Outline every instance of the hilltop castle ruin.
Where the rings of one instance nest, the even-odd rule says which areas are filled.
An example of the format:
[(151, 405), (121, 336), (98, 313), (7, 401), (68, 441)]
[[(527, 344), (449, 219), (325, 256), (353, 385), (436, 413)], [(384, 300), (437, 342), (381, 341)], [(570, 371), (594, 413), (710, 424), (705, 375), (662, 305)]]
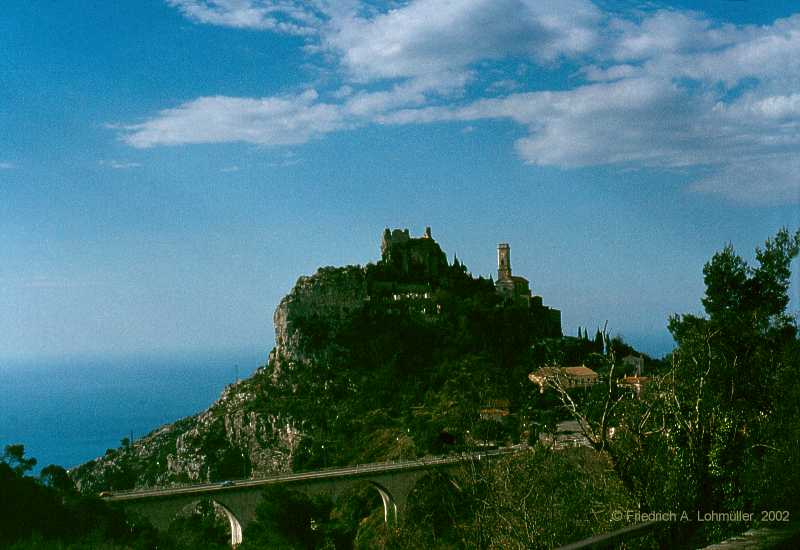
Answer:
[(446, 255), (432, 237), (430, 227), (426, 227), (424, 235), (420, 238), (411, 238), (408, 229), (395, 229), (390, 231), (387, 227), (384, 231), (381, 244), (381, 259), (385, 264), (394, 266), (403, 276), (415, 275), (435, 279), (444, 274), (448, 266)]

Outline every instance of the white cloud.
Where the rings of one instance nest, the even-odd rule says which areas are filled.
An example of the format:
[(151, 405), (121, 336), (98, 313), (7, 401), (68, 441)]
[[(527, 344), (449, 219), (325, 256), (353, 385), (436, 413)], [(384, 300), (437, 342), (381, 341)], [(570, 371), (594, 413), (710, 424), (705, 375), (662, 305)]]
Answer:
[[(800, 95), (795, 92), (800, 81), (800, 17), (796, 16), (765, 27), (714, 27), (694, 14), (659, 12), (637, 24), (616, 22), (616, 38), (622, 45), (606, 44), (614, 54), (601, 61), (609, 65), (589, 64), (580, 71), (589, 82), (565, 91), (510, 94), (503, 98), (478, 100), (463, 106), (407, 108), (381, 115), (378, 122), (399, 124), (424, 123), (440, 120), (475, 120), (483, 118), (508, 118), (527, 126), (530, 134), (515, 143), (522, 159), (532, 164), (566, 167), (602, 165), (619, 165), (661, 167), (708, 167), (714, 174), (693, 185), (693, 189), (724, 194), (727, 181), (731, 196), (743, 201), (750, 191), (761, 190), (758, 203), (773, 200), (798, 201), (797, 179), (790, 168), (797, 164), (783, 162), (800, 152)], [(640, 29), (663, 29), (658, 37), (645, 37)], [(636, 59), (636, 64), (616, 64), (617, 59)], [(736, 89), (744, 81), (747, 92)]]
[(333, 105), (317, 102), (318, 95), (313, 89), (299, 94), (252, 99), (220, 96), (199, 98), (183, 104), (176, 108), (161, 111), (158, 116), (142, 123), (125, 127), (127, 132), (122, 139), (136, 148), (146, 148), (158, 145), (173, 145), (197, 143), (247, 142), (265, 145), (287, 145), (303, 143), (326, 133), (346, 127), (340, 109)]
[(141, 164), (137, 162), (121, 161), (112, 159), (110, 160), (102, 160), (98, 161), (99, 165), (107, 167), (114, 169), (122, 170), (127, 169), (137, 168), (141, 166)]
[(380, 122), (391, 124), (425, 123), (441, 120), (458, 120), (465, 121), (495, 118), (509, 118), (530, 128), (530, 135), (517, 141), (516, 147), (522, 158), (531, 164), (569, 167), (634, 162), (662, 166), (682, 166), (698, 162), (697, 142), (704, 137), (693, 119), (701, 114), (700, 106), (682, 115), (686, 102), (685, 93), (668, 81), (643, 78), (621, 82), (589, 84), (570, 91), (521, 93), (501, 98), (480, 100), (459, 108), (440, 107), (414, 110), (408, 109), (388, 114), (380, 118)]
[(492, 82), (487, 88), (486, 91), (493, 94), (504, 93), (508, 93), (518, 89), (521, 87), (521, 84), (515, 80), (511, 79), (504, 79)]
[(800, 114), (800, 94), (796, 93), (789, 95), (781, 95), (765, 97), (754, 102), (750, 107), (751, 111), (755, 114), (772, 119), (782, 119), (797, 118)]
[(589, 82), (618, 80), (624, 78), (629, 78), (639, 76), (643, 73), (642, 69), (633, 65), (627, 64), (621, 64), (611, 66), (606, 68), (602, 68), (595, 65), (590, 65), (583, 67), (580, 71)]
[(426, 95), (413, 86), (403, 85), (385, 91), (367, 92), (361, 92), (349, 98), (344, 105), (344, 109), (351, 115), (357, 117), (364, 117), (382, 113), (390, 110), (409, 105), (423, 105), (426, 101)]
[(660, 10), (645, 16), (638, 21), (627, 20), (617, 17), (610, 22), (610, 57), (617, 61), (632, 61), (649, 59), (668, 53), (682, 53), (705, 52), (738, 42), (750, 31), (730, 25), (714, 26), (712, 22), (698, 12), (670, 10)]
[(607, 165), (661, 167), (710, 167), (714, 174), (695, 184), (694, 189), (723, 195), (728, 187), (730, 196), (743, 201), (752, 190), (754, 202), (799, 201), (797, 161), (785, 162), (800, 157), (800, 117), (797, 94), (756, 99), (748, 95), (730, 103), (719, 102), (712, 94), (696, 94), (667, 79), (649, 77), (585, 85), (569, 91), (513, 94), (503, 98), (483, 99), (461, 107), (432, 107), (400, 110), (378, 117), (379, 123), (406, 124), (453, 120), (468, 121), (491, 118), (507, 118), (529, 127), (529, 135), (518, 140), (515, 145), (521, 158), (530, 164), (565, 167)]
[(348, 85), (343, 85), (332, 94), (335, 99), (341, 99), (350, 96), (354, 91), (352, 87)]
[[(694, 11), (668, 10), (604, 13), (588, 0), (410, 0), (384, 8), (357, 0), (298, 2), (287, 0), (167, 0), (190, 18), (204, 23), (309, 35), (306, 48), (339, 71), (338, 88), (322, 102), (314, 92), (261, 98), (203, 97), (163, 111), (143, 123), (125, 127), (124, 139), (133, 146), (240, 141), (272, 145), (298, 144), (334, 131), (370, 124), (423, 124), (436, 121), (471, 121), (488, 118), (508, 118), (525, 127), (528, 133), (514, 144), (524, 162), (546, 166), (698, 167), (710, 174), (691, 186), (695, 190), (729, 195), (740, 200), (757, 190), (787, 200), (797, 200), (794, 172), (800, 139), (800, 14), (763, 26), (719, 24)], [(578, 68), (556, 90), (524, 91), (541, 74), (557, 69), (564, 59)], [(513, 60), (513, 67), (497, 68), (502, 60)]]
[(319, 14), (312, 7), (313, 2), (306, 2), (287, 0), (167, 0), (168, 4), (179, 9), (186, 17), (200, 23), (229, 27), (272, 31), (295, 35), (306, 35), (315, 34), (320, 23)]
[(765, 204), (800, 203), (800, 158), (795, 154), (787, 154), (759, 160), (758, 162), (742, 161), (732, 161), (713, 174), (693, 183), (690, 188), (697, 192), (717, 195), (746, 204)]
[(596, 44), (601, 12), (588, 0), (453, 0), (446, 2), (435, 0), (416, 0), (396, 9), (371, 17), (352, 15), (333, 18), (322, 38), (325, 47), (338, 54), (341, 63), (351, 78), (363, 81), (385, 78), (411, 77), (463, 70), (476, 61), (487, 59), (500, 59), (512, 55), (524, 55), (543, 61), (552, 61), (563, 55), (570, 56), (586, 52)]
[(416, 78), (384, 90), (371, 92), (363, 91), (348, 94), (340, 104), (320, 102), (316, 91), (308, 90), (300, 94), (267, 97), (255, 99), (220, 96), (199, 98), (174, 108), (161, 111), (157, 116), (139, 124), (124, 126), (123, 140), (134, 147), (145, 148), (161, 145), (175, 145), (205, 143), (245, 142), (263, 145), (290, 145), (303, 143), (333, 131), (356, 127), (370, 122), (381, 113), (406, 106), (421, 105), (426, 101), (426, 92), (434, 88), (441, 94), (453, 93), (462, 87), (469, 75), (464, 73), (449, 75), (439, 75), (434, 79)]
[(362, 118), (375, 116), (396, 109), (409, 106), (426, 104), (431, 93), (441, 97), (448, 97), (459, 96), (464, 87), (472, 76), (470, 72), (443, 72), (433, 76), (421, 76), (408, 79), (385, 90), (367, 92), (363, 91), (350, 95), (343, 105), (344, 111), (350, 116)]

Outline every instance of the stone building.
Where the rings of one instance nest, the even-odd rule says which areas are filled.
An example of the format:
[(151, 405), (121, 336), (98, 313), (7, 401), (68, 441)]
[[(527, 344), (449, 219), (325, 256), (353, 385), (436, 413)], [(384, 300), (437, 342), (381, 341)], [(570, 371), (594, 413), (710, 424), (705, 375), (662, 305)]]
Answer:
[(643, 377), (638, 375), (625, 376), (618, 381), (620, 387), (631, 390), (638, 398), (643, 388), (651, 382), (651, 377)]
[(598, 383), (600, 379), (598, 374), (584, 365), (579, 366), (565, 367), (542, 367), (531, 373), (528, 376), (531, 381), (539, 386), (541, 394), (547, 387), (558, 386), (563, 389), (582, 388), (588, 388)]
[(623, 365), (625, 364), (627, 372), (633, 371), (634, 375), (638, 377), (641, 376), (644, 365), (644, 357), (640, 355), (629, 354), (622, 359)]
[(382, 263), (394, 269), (399, 276), (424, 279), (435, 279), (444, 274), (448, 266), (446, 255), (432, 237), (430, 227), (426, 227), (424, 235), (419, 238), (411, 238), (408, 229), (385, 229), (382, 237), (381, 248)]
[(510, 246), (506, 243), (500, 243), (498, 246), (498, 276), (495, 285), (498, 292), (503, 295), (514, 299), (531, 300), (531, 293), (528, 280), (523, 277), (512, 275), (510, 257)]
[[(426, 227), (424, 234), (420, 237), (412, 237), (408, 229), (384, 229), (381, 241), (381, 261), (374, 267), (371, 288), (391, 297), (395, 301), (407, 301), (411, 299), (430, 299), (432, 290), (457, 272), (465, 276), (466, 270), (458, 271), (462, 266), (456, 259), (451, 267), (444, 252), (432, 236), (430, 227)], [(560, 311), (543, 305), (541, 296), (532, 295), (529, 281), (524, 277), (512, 275), (510, 256), (510, 245), (501, 242), (498, 246), (498, 276), (495, 285), (496, 292), (514, 306), (527, 309), (528, 315), (524, 322), (533, 338), (558, 338), (562, 336)]]
[(512, 275), (510, 255), (510, 247), (508, 243), (500, 243), (497, 248), (498, 254), (498, 261), (497, 280), (494, 285), (498, 294), (514, 302), (527, 305), (530, 313), (530, 324), (538, 336), (558, 338), (562, 336), (561, 325), (561, 311), (543, 305), (542, 297), (532, 294), (529, 281), (524, 277)]

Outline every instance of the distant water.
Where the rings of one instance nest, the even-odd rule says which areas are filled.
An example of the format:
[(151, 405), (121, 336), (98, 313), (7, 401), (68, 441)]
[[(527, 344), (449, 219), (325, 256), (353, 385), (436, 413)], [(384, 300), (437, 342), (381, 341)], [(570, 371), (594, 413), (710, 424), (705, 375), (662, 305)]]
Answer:
[(237, 364), (240, 378), (248, 377), (258, 366), (266, 362), (266, 351), (259, 353), (253, 351), (227, 354), (157, 357), (149, 356), (40, 362), (0, 362), (0, 453), (6, 444), (23, 443), (27, 454), (38, 459), (37, 469), (52, 463), (71, 467), (100, 456), (109, 448), (117, 447), (123, 437), (139, 438), (161, 425), (202, 411), (218, 398), (225, 386), (235, 381)]

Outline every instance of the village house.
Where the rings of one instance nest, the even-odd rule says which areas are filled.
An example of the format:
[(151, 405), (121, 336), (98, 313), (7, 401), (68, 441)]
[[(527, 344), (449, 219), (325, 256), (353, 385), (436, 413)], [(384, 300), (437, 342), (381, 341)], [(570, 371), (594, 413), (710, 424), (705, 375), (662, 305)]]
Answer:
[(583, 365), (578, 366), (566, 367), (542, 367), (529, 374), (529, 379), (534, 383), (538, 385), (540, 389), (540, 393), (543, 393), (546, 387), (558, 384), (565, 389), (569, 389), (582, 387), (585, 388), (593, 386), (600, 381), (599, 376), (595, 371)]

